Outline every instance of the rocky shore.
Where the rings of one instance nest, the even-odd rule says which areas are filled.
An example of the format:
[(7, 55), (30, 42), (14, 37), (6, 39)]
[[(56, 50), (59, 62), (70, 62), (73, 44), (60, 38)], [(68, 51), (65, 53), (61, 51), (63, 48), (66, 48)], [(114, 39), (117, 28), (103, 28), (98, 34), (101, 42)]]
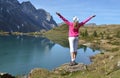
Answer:
[[(61, 67), (56, 68), (51, 71), (49, 71), (45, 69), (40, 68), (36, 68), (32, 70), (31, 71), (28, 76), (28, 78), (36, 78), (34, 77), (38, 78), (36, 77), (41, 78), (48, 78), (46, 77), (52, 78), (57, 77), (59, 75), (68, 75), (68, 74), (80, 71), (86, 70), (86, 65), (79, 63), (78, 64), (78, 65), (73, 66), (69, 66), (69, 63), (66, 63), (60, 66)], [(38, 75), (38, 73), (39, 73), (39, 74)]]

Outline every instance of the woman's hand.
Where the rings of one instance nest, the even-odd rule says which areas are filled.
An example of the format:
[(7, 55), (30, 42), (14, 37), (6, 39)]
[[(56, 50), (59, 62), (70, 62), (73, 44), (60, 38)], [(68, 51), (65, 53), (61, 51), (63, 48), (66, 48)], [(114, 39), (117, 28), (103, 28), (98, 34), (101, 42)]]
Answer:
[(60, 13), (56, 12), (57, 15), (60, 15)]
[(96, 17), (96, 15), (91, 16), (94, 17)]

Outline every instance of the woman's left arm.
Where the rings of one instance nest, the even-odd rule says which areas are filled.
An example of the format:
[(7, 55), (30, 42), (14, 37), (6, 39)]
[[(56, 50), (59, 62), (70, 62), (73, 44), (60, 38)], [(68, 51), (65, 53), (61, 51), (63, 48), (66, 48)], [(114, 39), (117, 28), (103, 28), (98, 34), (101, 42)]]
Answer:
[(92, 15), (94, 16), (91, 16), (85, 20), (80, 23), (81, 24), (83, 25), (96, 16), (97, 15)]

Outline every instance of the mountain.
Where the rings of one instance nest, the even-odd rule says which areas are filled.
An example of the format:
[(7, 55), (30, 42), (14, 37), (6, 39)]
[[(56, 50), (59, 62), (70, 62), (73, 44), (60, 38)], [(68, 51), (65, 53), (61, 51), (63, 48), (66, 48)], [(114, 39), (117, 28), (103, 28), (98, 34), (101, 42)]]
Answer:
[(84, 25), (86, 26), (96, 26), (96, 23), (88, 23), (86, 24)]
[[(88, 23), (83, 26), (97, 26), (96, 23)], [(56, 25), (60, 26), (66, 24), (63, 22), (59, 23)]]
[(55, 27), (56, 25), (57, 27), (57, 25), (53, 18), (50, 14), (50, 13), (47, 12), (43, 9), (36, 9), (29, 1), (21, 3), (20, 3), (16, 0), (0, 0), (0, 31), (15, 32), (32, 32), (44, 30), (49, 30)]

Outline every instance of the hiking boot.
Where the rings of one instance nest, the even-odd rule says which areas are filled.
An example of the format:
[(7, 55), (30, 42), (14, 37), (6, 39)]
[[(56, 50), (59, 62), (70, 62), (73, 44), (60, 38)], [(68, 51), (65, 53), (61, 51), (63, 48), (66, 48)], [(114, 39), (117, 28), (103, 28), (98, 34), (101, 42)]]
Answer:
[(69, 65), (72, 66), (79, 64), (75, 62), (76, 61), (71, 61)]

